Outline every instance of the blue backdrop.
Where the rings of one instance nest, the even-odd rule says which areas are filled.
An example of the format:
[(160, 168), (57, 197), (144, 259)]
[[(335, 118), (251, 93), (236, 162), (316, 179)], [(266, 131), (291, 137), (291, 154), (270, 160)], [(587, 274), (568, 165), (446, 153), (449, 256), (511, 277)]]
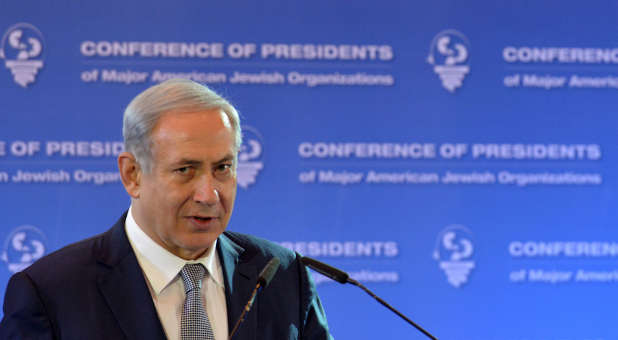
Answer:
[[(0, 295), (10, 275), (39, 257), (72, 242), (105, 231), (128, 208), (129, 200), (116, 174), (115, 156), (122, 150), (121, 123), (123, 109), (138, 92), (167, 78), (186, 77), (208, 84), (236, 105), (243, 119), (246, 140), (240, 157), (238, 202), (228, 229), (261, 236), (342, 268), (441, 339), (552, 340), (617, 340), (618, 233), (616, 229), (616, 102), (618, 86), (618, 5), (611, 1), (578, 2), (490, 1), (461, 2), (357, 1), (266, 2), (134, 1), (77, 2), (66, 1), (0, 2), (0, 108), (0, 184), (3, 221), (0, 225)], [(315, 275), (333, 334), (339, 339), (424, 339), (422, 335), (354, 287), (346, 287)]]

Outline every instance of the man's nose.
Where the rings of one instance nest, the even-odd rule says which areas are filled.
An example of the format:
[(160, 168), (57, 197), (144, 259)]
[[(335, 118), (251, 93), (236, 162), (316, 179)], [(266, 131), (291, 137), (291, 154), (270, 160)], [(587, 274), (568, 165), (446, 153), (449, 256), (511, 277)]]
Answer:
[(219, 190), (217, 187), (215, 179), (210, 176), (203, 176), (197, 183), (194, 194), (194, 201), (198, 203), (206, 204), (211, 205), (216, 204), (219, 200)]

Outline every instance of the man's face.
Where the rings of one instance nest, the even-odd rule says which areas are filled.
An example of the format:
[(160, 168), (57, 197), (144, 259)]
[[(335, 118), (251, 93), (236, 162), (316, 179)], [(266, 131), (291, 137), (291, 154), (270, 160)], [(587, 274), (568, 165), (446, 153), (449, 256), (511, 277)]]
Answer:
[(161, 117), (152, 132), (152, 168), (149, 173), (139, 172), (138, 197), (133, 199), (133, 211), (135, 220), (153, 240), (175, 255), (187, 259), (193, 259), (202, 255), (225, 229), (232, 214), (236, 191), (236, 154), (234, 134), (230, 121), (222, 111), (217, 109), (189, 113), (165, 114)]

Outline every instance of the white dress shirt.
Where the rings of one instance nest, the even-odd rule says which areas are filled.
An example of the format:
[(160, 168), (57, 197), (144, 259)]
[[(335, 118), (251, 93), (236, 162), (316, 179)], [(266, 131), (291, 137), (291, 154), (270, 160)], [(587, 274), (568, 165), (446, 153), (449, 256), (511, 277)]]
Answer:
[(181, 318), (185, 296), (184, 284), (179, 274), (184, 265), (188, 263), (202, 263), (206, 269), (207, 274), (203, 280), (201, 293), (212, 328), (216, 340), (226, 340), (228, 336), (228, 328), (225, 290), (222, 270), (216, 250), (216, 240), (204, 256), (196, 260), (188, 261), (171, 253), (151, 239), (137, 224), (132, 215), (132, 209), (130, 208), (125, 223), (125, 230), (146, 280), (155, 306), (168, 340), (180, 340), (180, 332)]

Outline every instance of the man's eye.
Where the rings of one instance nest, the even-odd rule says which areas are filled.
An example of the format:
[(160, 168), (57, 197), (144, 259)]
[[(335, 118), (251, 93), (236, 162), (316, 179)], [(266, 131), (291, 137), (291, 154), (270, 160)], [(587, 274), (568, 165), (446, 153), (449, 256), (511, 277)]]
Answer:
[(225, 172), (231, 169), (232, 165), (227, 163), (225, 163), (217, 166), (216, 170), (219, 172)]
[(175, 173), (176, 172), (180, 174), (188, 174), (190, 170), (190, 167), (183, 167), (175, 169)]

